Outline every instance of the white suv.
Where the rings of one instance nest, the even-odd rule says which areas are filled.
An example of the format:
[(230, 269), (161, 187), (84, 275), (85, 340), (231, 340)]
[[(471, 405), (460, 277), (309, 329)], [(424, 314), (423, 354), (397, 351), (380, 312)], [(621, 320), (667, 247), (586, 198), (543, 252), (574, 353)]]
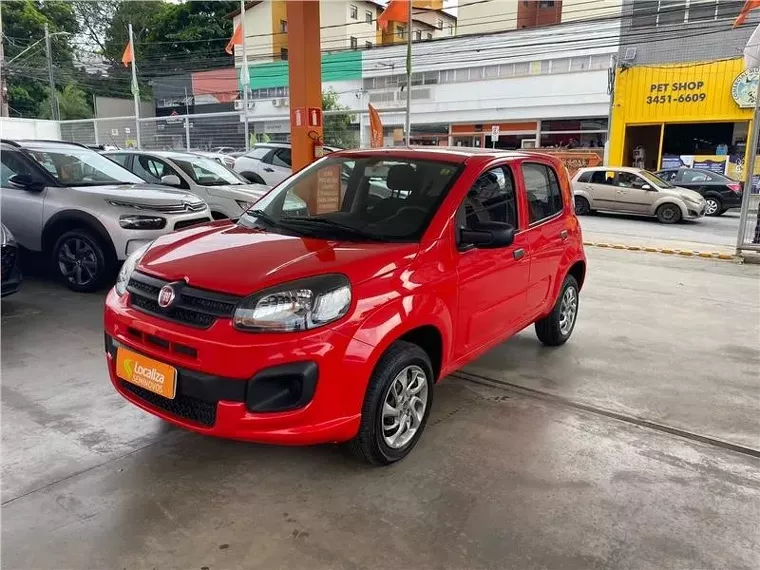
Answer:
[(2, 222), (14, 235), (19, 245), (27, 249), (49, 255), (53, 269), (73, 291), (94, 291), (101, 287), (115, 271), (118, 262), (162, 235), (197, 224), (211, 221), (209, 209), (203, 200), (184, 191), (148, 184), (132, 173), (85, 146), (57, 141), (4, 141), (0, 142), (0, 190)]
[(185, 190), (202, 198), (209, 206), (213, 218), (218, 219), (231, 218), (236, 219), (271, 188), (267, 185), (250, 183), (246, 179), (213, 159), (189, 153), (169, 151), (119, 151), (102, 153), (148, 182), (176, 187)]
[[(277, 185), (292, 174), (291, 159), (291, 143), (258, 143), (251, 150), (236, 159), (233, 169), (250, 182), (265, 184), (272, 186)], [(326, 154), (340, 149), (333, 147), (323, 147)]]

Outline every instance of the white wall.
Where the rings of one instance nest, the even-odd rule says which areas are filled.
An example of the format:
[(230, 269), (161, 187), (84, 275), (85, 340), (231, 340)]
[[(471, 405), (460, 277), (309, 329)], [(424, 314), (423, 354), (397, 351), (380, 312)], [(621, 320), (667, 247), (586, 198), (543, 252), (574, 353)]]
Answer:
[[(273, 39), (271, 34), (280, 30), (272, 30), (272, 6), (270, 1), (264, 1), (245, 12), (245, 40), (249, 65), (280, 58), (278, 53), (274, 58), (272, 52)], [(239, 68), (242, 64), (242, 46), (235, 46), (235, 65)], [(240, 15), (233, 18), (233, 29), (237, 26), (240, 20)]]
[(58, 122), (47, 120), (0, 117), (0, 137), (13, 140), (30, 139), (38, 139), (61, 140), (60, 128)]
[(490, 2), (461, 2), (458, 9), (458, 20), (457, 31), (458, 35), (494, 32), (516, 29), (518, 0), (495, 0)]
[(622, 0), (596, 0), (594, 3), (587, 0), (563, 0), (562, 9), (562, 22), (569, 22), (579, 20), (610, 19), (620, 15), (622, 8)]

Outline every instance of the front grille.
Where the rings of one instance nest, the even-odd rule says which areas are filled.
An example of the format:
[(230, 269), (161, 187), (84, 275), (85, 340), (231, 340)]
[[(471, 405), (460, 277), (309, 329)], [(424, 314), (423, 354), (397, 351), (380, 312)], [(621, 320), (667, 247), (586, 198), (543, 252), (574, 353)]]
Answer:
[(139, 210), (145, 210), (162, 213), (175, 213), (198, 212), (206, 209), (206, 205), (204, 201), (192, 202), (184, 202), (177, 204), (152, 204), (129, 202), (124, 202), (116, 200), (108, 200), (112, 205), (131, 208)]
[(214, 426), (216, 419), (216, 403), (209, 402), (185, 395), (179, 394), (173, 399), (168, 399), (128, 382), (122, 381), (121, 386), (126, 390), (153, 407), (158, 408), (178, 417), (186, 419), (208, 427)]
[(174, 226), (175, 231), (203, 223), (211, 221), (209, 218), (204, 217), (202, 218), (197, 218), (186, 220), (182, 220), (177, 222)]
[(15, 266), (17, 257), (17, 248), (12, 245), (3, 245), (1, 248), (1, 276), (3, 281), (9, 278)]
[(134, 308), (161, 318), (178, 322), (198, 328), (209, 328), (218, 318), (232, 318), (236, 306), (240, 297), (193, 288), (182, 282), (170, 283), (175, 290), (175, 301), (167, 308), (161, 308), (158, 304), (159, 290), (170, 282), (158, 279), (138, 272), (134, 272), (127, 287), (130, 294), (130, 303)]

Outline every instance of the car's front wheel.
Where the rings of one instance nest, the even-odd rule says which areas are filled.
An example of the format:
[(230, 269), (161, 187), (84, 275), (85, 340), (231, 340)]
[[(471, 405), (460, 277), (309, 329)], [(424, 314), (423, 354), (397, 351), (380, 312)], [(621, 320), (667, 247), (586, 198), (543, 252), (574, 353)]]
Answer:
[(722, 207), (721, 201), (717, 198), (713, 197), (707, 197), (706, 200), (705, 214), (709, 216), (720, 216), (724, 211)]
[(542, 343), (548, 346), (558, 346), (564, 344), (570, 337), (574, 329), (577, 317), (579, 301), (579, 287), (576, 279), (571, 275), (567, 275), (563, 283), (559, 296), (551, 313), (535, 323), (535, 329), (537, 336)]
[(657, 219), (662, 223), (669, 224), (673, 224), (678, 222), (681, 220), (682, 214), (680, 208), (674, 204), (663, 204), (657, 209), (656, 214)]
[(388, 465), (405, 457), (419, 441), (426, 425), (433, 399), (433, 370), (428, 355), (417, 345), (397, 340), (382, 356), (370, 380), (363, 404), (360, 428), (355, 438), (347, 444), (349, 451), (359, 458), (373, 465)]
[(587, 199), (581, 196), (575, 196), (574, 199), (575, 207), (575, 211), (577, 215), (586, 215), (591, 213), (591, 208), (589, 203)]
[(53, 247), (52, 258), (55, 271), (71, 290), (79, 292), (91, 292), (100, 288), (109, 272), (111, 265), (109, 255), (99, 239), (90, 232), (83, 229), (76, 229), (67, 232), (60, 236)]

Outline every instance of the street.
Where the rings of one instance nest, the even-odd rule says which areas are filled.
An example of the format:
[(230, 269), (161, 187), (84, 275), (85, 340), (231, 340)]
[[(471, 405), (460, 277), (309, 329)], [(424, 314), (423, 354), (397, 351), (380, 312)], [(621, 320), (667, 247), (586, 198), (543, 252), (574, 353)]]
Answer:
[[(108, 379), (103, 355), (102, 294), (80, 295), (41, 278), (29, 277), (20, 293), (2, 301), (3, 568), (13, 569), (124, 568), (240, 569), (267, 568), (509, 568), (754, 569), (760, 566), (760, 305), (760, 267), (723, 261), (587, 248), (589, 267), (576, 329), (568, 345), (555, 349), (542, 348), (529, 328), (437, 386), (430, 423), (419, 445), (408, 458), (390, 468), (372, 469), (356, 463), (335, 446), (283, 448), (212, 439), (175, 429), (129, 404), (116, 394)], [(648, 225), (652, 238), (729, 244), (737, 216), (729, 215), (680, 226)], [(629, 226), (645, 223), (607, 216), (583, 218), (585, 234), (626, 236)]]
[(654, 218), (602, 213), (580, 217), (584, 234), (584, 238), (587, 242), (659, 247), (668, 247), (690, 251), (709, 252), (724, 252), (731, 253), (735, 250), (739, 225), (739, 210), (732, 210), (719, 217), (705, 217), (696, 221), (686, 221), (671, 225), (661, 224)]

